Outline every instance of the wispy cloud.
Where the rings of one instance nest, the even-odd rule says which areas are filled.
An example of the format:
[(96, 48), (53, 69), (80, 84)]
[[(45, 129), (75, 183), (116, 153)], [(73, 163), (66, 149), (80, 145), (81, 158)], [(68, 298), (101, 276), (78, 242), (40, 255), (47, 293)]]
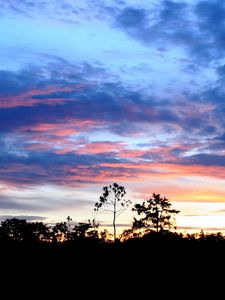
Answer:
[(0, 220), (3, 221), (7, 219), (11, 219), (13, 218), (25, 220), (33, 222), (31, 221), (43, 221), (47, 218), (42, 216), (28, 215), (0, 215)]

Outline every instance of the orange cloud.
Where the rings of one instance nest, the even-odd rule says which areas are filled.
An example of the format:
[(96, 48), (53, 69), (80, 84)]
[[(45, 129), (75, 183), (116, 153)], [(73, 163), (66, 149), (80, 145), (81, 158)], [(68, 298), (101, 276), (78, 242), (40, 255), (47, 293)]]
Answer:
[(184, 202), (224, 202), (225, 198), (225, 191), (222, 185), (220, 180), (214, 180), (213, 183), (211, 179), (203, 179), (200, 177), (194, 177), (191, 181), (185, 180), (185, 177), (182, 177), (181, 180), (172, 180), (168, 178), (163, 180), (156, 179), (143, 186), (138, 186), (133, 189), (135, 193), (135, 198), (140, 199), (146, 200), (150, 198), (153, 192), (158, 193), (168, 198), (173, 201)]

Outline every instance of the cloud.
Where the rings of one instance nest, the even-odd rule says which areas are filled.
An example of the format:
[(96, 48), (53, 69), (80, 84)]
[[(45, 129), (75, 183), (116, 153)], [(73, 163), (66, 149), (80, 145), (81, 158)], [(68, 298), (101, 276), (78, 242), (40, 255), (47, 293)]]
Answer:
[[(193, 150), (191, 145), (181, 145), (167, 146), (150, 149), (142, 150), (127, 149), (125, 144), (108, 142), (90, 143), (85, 142), (83, 147), (79, 146), (80, 150), (66, 153), (61, 151), (57, 152), (42, 149), (38, 151), (32, 149), (23, 155), (20, 153), (1, 153), (2, 167), (0, 171), (0, 181), (18, 187), (24, 187), (47, 184), (51, 184), (73, 186), (79, 186), (96, 183), (101, 183), (108, 182), (109, 178), (115, 181), (129, 181), (138, 182), (152, 178), (179, 178), (189, 176), (202, 176), (218, 178), (223, 178), (225, 171), (225, 159), (223, 155), (206, 154), (202, 153), (194, 155), (188, 153)], [(7, 205), (4, 201), (2, 205)]]
[(28, 201), (14, 200), (12, 197), (8, 196), (4, 196), (0, 195), (0, 209), (3, 210), (14, 210), (33, 211), (41, 211), (46, 210), (46, 206), (42, 206), (42, 204), (32, 203), (32, 201)]
[[(80, 211), (90, 209), (92, 212), (93, 206), (93, 195), (85, 191), (75, 189), (67, 185), (67, 188), (61, 186), (56, 183), (50, 184), (47, 180), (44, 184), (32, 186), (31, 184), (26, 185), (16, 184), (9, 186), (7, 182), (2, 186), (8, 186), (8, 189), (0, 191), (0, 209), (2, 214), (0, 217), (9, 218), (17, 218), (29, 220), (46, 220), (48, 219), (51, 223), (54, 217), (49, 218), (49, 213), (54, 215), (60, 211), (61, 216), (64, 215), (67, 210), (66, 215), (70, 214), (72, 211), (77, 212), (79, 218)], [(84, 195), (89, 196), (86, 200)]]
[(126, 162), (104, 163), (100, 165), (103, 166), (110, 172), (110, 170), (116, 168), (123, 176), (121, 180), (127, 181), (132, 179), (132, 182), (139, 182), (143, 181), (157, 178), (157, 180), (168, 179), (174, 179), (186, 178), (189, 176), (193, 177), (194, 176), (201, 177), (222, 179), (225, 174), (225, 169), (223, 166), (213, 165), (215, 164), (207, 165), (201, 164), (201, 161), (198, 161), (198, 164), (191, 164), (188, 160), (188, 164), (185, 160), (185, 162), (160, 162), (139, 161), (135, 163), (133, 162)]
[[(95, 20), (104, 19), (107, 10), (110, 9), (111, 13), (114, 8), (115, 1), (109, 8), (103, 1), (84, 1), (76, 3), (72, 1), (68, 0), (60, 1), (55, 0), (49, 1), (42, 1), (22, 0), (15, 4), (14, 0), (10, 0), (3, 3), (2, 6), (2, 11), (5, 13), (24, 17), (26, 18), (35, 19), (37, 15), (41, 15), (46, 18), (53, 21), (56, 20), (63, 23), (70, 24), (79, 24), (83, 22), (83, 20), (91, 21)], [(120, 2), (116, 1), (117, 6)]]
[(5, 221), (3, 220), (15, 218), (17, 219), (26, 220), (30, 222), (39, 221), (43, 221), (47, 218), (42, 216), (28, 215), (0, 215), (0, 221)]
[(98, 142), (88, 143), (83, 146), (79, 147), (77, 151), (75, 151), (79, 154), (97, 154), (113, 152), (117, 152), (122, 149), (124, 148), (124, 144), (120, 142), (115, 142), (106, 141), (102, 142)]
[(36, 85), (40, 85), (41, 77), (42, 77), (40, 73), (38, 74), (31, 70), (27, 69), (28, 70), (22, 70), (19, 72), (15, 72), (4, 70), (0, 70), (1, 95), (1, 98), (12, 95), (16, 95), (23, 91), (27, 91)]
[(138, 8), (138, 9), (132, 7), (128, 7), (124, 9), (117, 18), (117, 21), (118, 23), (121, 27), (129, 29), (130, 28), (135, 28), (135, 24), (136, 26), (136, 28), (140, 29), (140, 28), (144, 29), (146, 22), (146, 18), (147, 12), (143, 9)]
[(193, 156), (183, 158), (183, 159), (182, 163), (185, 164), (199, 165), (206, 166), (218, 166), (225, 167), (225, 155), (219, 155), (204, 153), (200, 153), (202, 154), (191, 155)]
[(214, 139), (221, 141), (221, 142), (225, 142), (225, 132), (223, 133), (219, 136), (218, 136)]
[(151, 9), (144, 7), (137, 7), (127, 6), (115, 17), (115, 25), (126, 32), (129, 36), (141, 42), (147, 46), (159, 48), (166, 50), (173, 45), (174, 49), (178, 46), (187, 52), (188, 56), (194, 60), (205, 64), (217, 59), (224, 58), (224, 44), (223, 42), (225, 31), (224, 27), (225, 5), (223, 1), (200, 1), (192, 3), (188, 1), (179, 2), (163, 0)]
[(147, 45), (153, 45), (157, 42), (161, 42), (166, 47), (166, 42), (172, 42), (176, 40), (184, 41), (185, 35), (190, 35), (183, 26), (185, 21), (187, 21), (187, 12), (186, 14), (187, 6), (185, 3), (176, 3), (172, 1), (162, 1), (160, 5), (152, 9), (152, 10), (144, 8), (128, 7), (124, 8), (116, 18), (114, 23), (119, 27), (127, 32), (131, 36), (137, 39)]
[[(0, 83), (5, 86), (0, 96), (0, 128), (1, 132), (8, 132), (26, 128), (41, 128), (42, 124), (48, 120), (48, 126), (55, 124), (65, 127), (65, 123), (75, 124), (74, 133), (76, 130), (76, 121), (83, 123), (85, 122), (96, 123), (97, 127), (102, 123), (102, 128), (108, 128), (118, 134), (127, 130), (128, 132), (137, 131), (135, 123), (152, 122), (174, 123), (179, 122), (179, 117), (169, 106), (165, 107), (153, 99), (146, 100), (141, 93), (126, 88), (119, 82), (110, 82), (110, 77), (108, 82), (95, 82), (91, 77), (102, 71), (98, 67), (90, 66), (85, 63), (74, 67), (75, 71), (71, 71), (64, 61), (64, 70), (58, 77), (54, 70), (62, 68), (60, 61), (57, 66), (53, 64), (47, 66), (47, 68), (30, 68), (16, 72), (7, 72), (7, 76), (4, 75), (5, 70), (0, 78)], [(72, 132), (72, 126), (69, 128), (63, 128)], [(45, 72), (45, 76), (41, 75)]]
[(215, 233), (213, 232), (217, 233), (223, 231), (221, 232), (225, 231), (225, 227), (222, 226), (218, 227), (212, 227), (196, 226), (178, 226), (178, 230), (193, 231), (195, 231), (196, 234), (196, 230), (198, 230), (201, 232), (204, 228), (204, 232)]
[[(19, 155), (16, 153), (1, 153), (2, 165), (0, 172), (0, 181), (13, 184), (17, 186), (42, 185), (42, 184), (49, 183), (63, 185), (76, 185), (80, 183), (90, 181), (88, 182), (104, 181), (103, 175), (105, 171), (104, 168), (99, 167), (99, 164), (103, 162), (112, 162), (117, 159), (106, 153), (92, 155), (88, 154), (78, 155), (80, 154), (70, 153), (58, 154), (51, 151), (32, 151), (32, 150), (23, 155)], [(114, 170), (115, 176), (118, 173)]]
[[(67, 136), (84, 132), (97, 130), (108, 131), (121, 136), (140, 134), (144, 126), (147, 132), (152, 125), (156, 126), (163, 132), (178, 130), (189, 131), (190, 127), (196, 131), (204, 130), (208, 131), (214, 127), (212, 113), (216, 108), (211, 105), (212, 101), (206, 103), (202, 100), (198, 103), (188, 94), (184, 100), (169, 98), (165, 100), (153, 95), (150, 96), (134, 87), (127, 87), (118, 80), (112, 82), (108, 71), (101, 66), (95, 64), (91, 65), (84, 62), (76, 65), (56, 57), (44, 67), (29, 67), (20, 71), (7, 73), (7, 84), (0, 96), (0, 133), (26, 133), (28, 138), (35, 141), (30, 147), (44, 147), (37, 136), (39, 131), (46, 137), (47, 145), (50, 138), (53, 142), (54, 137)], [(207, 99), (212, 95), (217, 98), (219, 92), (218, 88), (216, 91), (208, 90), (201, 96)], [(94, 81), (98, 73), (103, 73), (105, 78)], [(211, 118), (212, 122), (208, 123)]]
[[(202, 175), (207, 173), (206, 167), (217, 166), (216, 170), (209, 169), (208, 175), (221, 178), (223, 173), (224, 161), (221, 144), (223, 136), (223, 123), (220, 99), (222, 99), (220, 86), (213, 87), (202, 92), (196, 100), (193, 94), (187, 94), (181, 98), (150, 96), (135, 86), (131, 87), (123, 85), (121, 81), (112, 81), (110, 76), (95, 81), (96, 74), (103, 72), (105, 76), (109, 72), (101, 65), (82, 63), (76, 65), (54, 56), (46, 65), (37, 67), (31, 66), (16, 72), (8, 71), (0, 77), (0, 81), (7, 83), (0, 96), (0, 155), (1, 161), (0, 180), (8, 184), (13, 184), (17, 186), (40, 185), (46, 183), (55, 183), (61, 185), (70, 185), (74, 186), (106, 181), (110, 178), (127, 181), (150, 177), (156, 174), (160, 176), (184, 176), (185, 172)], [(144, 138), (144, 148), (136, 141), (139, 137)], [(123, 142), (124, 137), (130, 141)]]

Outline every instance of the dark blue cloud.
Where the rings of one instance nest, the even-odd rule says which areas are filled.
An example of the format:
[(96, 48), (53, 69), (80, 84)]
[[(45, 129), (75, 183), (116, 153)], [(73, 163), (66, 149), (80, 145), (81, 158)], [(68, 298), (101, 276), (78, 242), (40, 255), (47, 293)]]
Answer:
[[(36, 89), (43, 89), (55, 85), (56, 88), (64, 85), (73, 84), (73, 85), (82, 83), (83, 84), (88, 83), (91, 81), (96, 81), (96, 77), (100, 78), (104, 78), (108, 77), (110, 80), (110, 75), (105, 68), (102, 67), (101, 64), (96, 62), (91, 65), (89, 62), (81, 62), (77, 64), (73, 64), (68, 61), (57, 56), (49, 55), (44, 55), (39, 58), (47, 60), (46, 64), (34, 65), (29, 65), (22, 69), (17, 71), (0, 70), (0, 99), (6, 96), (19, 95), (25, 92)], [(49, 94), (34, 95), (33, 99), (41, 99), (52, 98), (55, 96), (62, 99), (65, 93), (65, 98), (70, 96), (73, 92), (65, 92), (63, 93), (58, 92)]]
[(179, 3), (177, 2), (166, 0), (164, 0), (162, 3), (162, 9), (160, 13), (160, 16), (161, 22), (172, 24), (175, 24), (185, 18), (182, 15), (182, 13), (185, 13), (188, 6), (184, 1)]
[[(85, 154), (81, 155), (72, 153), (60, 154), (55, 153), (52, 151), (27, 151), (24, 154), (24, 151), (10, 152), (7, 148), (0, 150), (0, 162), (1, 166), (0, 173), (0, 181), (5, 182), (10, 182), (20, 186), (21, 185), (32, 185), (49, 183), (68, 184), (74, 185), (80, 182), (86, 182), (85, 176), (90, 172), (93, 172), (93, 176), (97, 176), (105, 168), (98, 165), (102, 163), (114, 163), (118, 162), (117, 158), (111, 153), (92, 155)], [(85, 174), (81, 174), (80, 166), (83, 166), (87, 168)], [(70, 178), (72, 178), (77, 175), (77, 180), (71, 181)], [(126, 160), (121, 160), (122, 162)]]
[[(83, 92), (65, 93), (56, 94), (56, 98), (63, 99), (65, 100), (63, 104), (53, 105), (44, 104), (45, 99), (51, 99), (54, 95), (50, 94), (49, 98), (45, 95), (36, 96), (35, 99), (39, 99), (43, 100), (43, 104), (32, 106), (22, 106), (10, 108), (4, 108), (0, 109), (0, 132), (6, 132), (15, 131), (22, 127), (31, 127), (36, 124), (45, 123), (51, 123), (55, 124), (65, 122), (73, 119), (90, 120), (100, 122), (106, 122), (106, 127), (113, 131), (114, 126), (116, 126), (118, 122), (121, 123), (121, 128), (127, 129), (122, 125), (132, 121), (134, 123), (129, 125), (129, 131), (132, 131), (133, 126), (135, 130), (135, 123), (145, 122), (150, 123), (179, 123), (179, 117), (168, 105), (168, 108), (161, 107), (161, 105), (153, 102), (149, 99), (149, 101), (143, 101), (141, 95), (138, 96), (135, 92), (136, 98), (132, 101), (133, 92), (126, 91), (118, 86), (114, 91), (107, 91), (107, 87), (103, 85), (101, 87), (105, 91), (99, 91), (95, 89), (90, 89)], [(70, 102), (66, 102), (69, 98)]]
[(210, 1), (201, 1), (197, 3), (195, 9), (196, 13), (199, 18), (199, 28), (204, 32), (215, 35), (217, 39), (218, 38), (219, 38), (224, 31), (225, 19), (225, 6), (224, 1), (220, 0), (212, 0)]
[[(58, 60), (58, 64), (53, 63), (45, 67), (33, 68), (16, 72), (1, 71), (0, 76), (0, 85), (4, 86), (0, 93), (0, 132), (14, 132), (19, 130), (19, 128), (27, 128), (27, 130), (37, 124), (46, 123), (61, 123), (76, 119), (97, 121), (106, 123), (110, 130), (121, 133), (126, 132), (126, 128), (131, 132), (133, 127), (135, 132), (136, 123), (143, 122), (156, 122), (174, 123), (179, 122), (179, 117), (170, 105), (170, 101), (164, 102), (159, 102), (151, 97), (146, 98), (141, 93), (125, 87), (119, 82), (110, 82), (110, 77), (108, 82), (94, 82), (91, 80), (100, 74), (107, 76), (107, 71), (100, 66), (83, 63), (77, 66), (71, 65)], [(118, 123), (120, 123), (121, 128), (117, 131)], [(132, 125), (127, 126), (128, 122), (133, 122)]]
[(224, 23), (225, 21), (225, 2), (219, 1), (199, 1), (193, 4), (187, 1), (180, 2), (170, 1), (162, 1), (160, 5), (156, 6), (152, 9), (139, 8), (133, 7), (126, 7), (119, 13), (115, 19), (115, 23), (120, 29), (124, 30), (127, 34), (148, 46), (155, 47), (163, 47), (165, 51), (173, 46), (179, 46), (186, 50), (191, 59), (198, 63), (203, 63), (207, 64), (212, 61), (224, 57), (225, 43), (224, 45), (225, 29)]
[(216, 139), (220, 141), (225, 142), (225, 132), (221, 135), (216, 137)]
[(216, 69), (218, 77), (218, 84), (223, 86), (225, 81), (225, 65), (223, 65), (225, 64), (221, 65)]
[(177, 3), (170, 1), (163, 1), (160, 7), (160, 9), (154, 8), (151, 10), (147, 10), (143, 8), (127, 7), (122, 10), (115, 20), (117, 26), (126, 31), (130, 35), (147, 45), (155, 45), (157, 48), (157, 42), (166, 47), (168, 42), (177, 40), (177, 41), (185, 39), (188, 36), (192, 37), (192, 34), (188, 31), (187, 27), (183, 26), (186, 19), (186, 13), (187, 5), (184, 3)]
[(6, 108), (0, 109), (0, 132), (11, 132), (18, 131), (20, 127), (25, 127), (29, 130), (30, 126), (37, 124), (44, 123), (48, 120), (48, 122), (56, 123), (61, 116), (60, 111), (62, 114), (62, 120), (65, 115), (70, 115), (72, 114), (67, 112), (60, 106), (56, 106), (52, 109), (47, 105), (40, 105), (36, 107), (27, 106), (29, 107), (23, 106), (10, 108)]
[(180, 163), (186, 165), (192, 165), (209, 166), (218, 166), (225, 167), (225, 155), (220, 155), (204, 153), (200, 153), (202, 154), (198, 154), (187, 157), (184, 157)]
[(17, 95), (21, 93), (29, 90), (35, 87), (38, 88), (42, 87), (44, 82), (43, 81), (43, 77), (40, 71), (40, 70), (28, 68), (26, 69), (20, 70), (19, 72), (15, 72), (4, 70), (0, 70), (0, 87), (1, 85), (0, 94), (0, 100), (1, 102), (1, 97), (13, 95)]
[(146, 24), (146, 21), (147, 13), (144, 9), (129, 7), (127, 7), (118, 15), (117, 20), (118, 23), (121, 27), (129, 29), (130, 28), (135, 28), (135, 27), (140, 29), (140, 28), (144, 29)]
[[(103, 81), (95, 82), (91, 79), (102, 73), (106, 76), (108, 72), (101, 66), (82, 63), (77, 65), (72, 65), (66, 61), (56, 57), (50, 64), (38, 68), (29, 66), (28, 70), (24, 69), (20, 72), (8, 72), (4, 79), (4, 71), (0, 79), (0, 83), (8, 82), (0, 94), (0, 129), (1, 134), (12, 133), (26, 133), (28, 138), (32, 139), (32, 134), (36, 134), (35, 126), (44, 123), (60, 125), (66, 124), (70, 121), (76, 124), (76, 120), (91, 121), (96, 122), (98, 127), (103, 123), (102, 128), (123, 136), (126, 135), (140, 132), (140, 125), (143, 129), (143, 124), (156, 124), (163, 125), (165, 131), (173, 131), (175, 125), (187, 132), (191, 129), (206, 134), (212, 134), (215, 127), (209, 112), (199, 114), (195, 114), (186, 113), (185, 106), (189, 111), (193, 102), (199, 101), (202, 105), (206, 102), (216, 104), (213, 112), (216, 118), (222, 114), (221, 106), (224, 101), (224, 94), (220, 87), (213, 87), (201, 94), (195, 95), (189, 93), (185, 95), (190, 103), (180, 101), (176, 101), (172, 98), (163, 99), (148, 96), (134, 87), (130, 88), (126, 87), (119, 81), (106, 81), (105, 77)], [(15, 107), (1, 107), (4, 100), (7, 95), (9, 104), (17, 95), (19, 100), (15, 103)], [(34, 94), (31, 93), (35, 90)]]

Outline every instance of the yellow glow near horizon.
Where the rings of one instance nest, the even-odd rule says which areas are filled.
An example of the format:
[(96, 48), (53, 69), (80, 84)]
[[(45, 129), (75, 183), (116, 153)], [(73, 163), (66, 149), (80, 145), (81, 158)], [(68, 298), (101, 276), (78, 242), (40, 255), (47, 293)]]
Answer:
[(207, 202), (209, 203), (197, 202), (192, 203), (188, 202), (177, 202), (172, 205), (176, 208), (180, 210), (180, 214), (176, 217), (177, 222), (177, 226), (179, 230), (185, 229), (183, 230), (189, 231), (196, 228), (205, 230), (214, 231), (225, 231), (225, 203), (221, 203)]

